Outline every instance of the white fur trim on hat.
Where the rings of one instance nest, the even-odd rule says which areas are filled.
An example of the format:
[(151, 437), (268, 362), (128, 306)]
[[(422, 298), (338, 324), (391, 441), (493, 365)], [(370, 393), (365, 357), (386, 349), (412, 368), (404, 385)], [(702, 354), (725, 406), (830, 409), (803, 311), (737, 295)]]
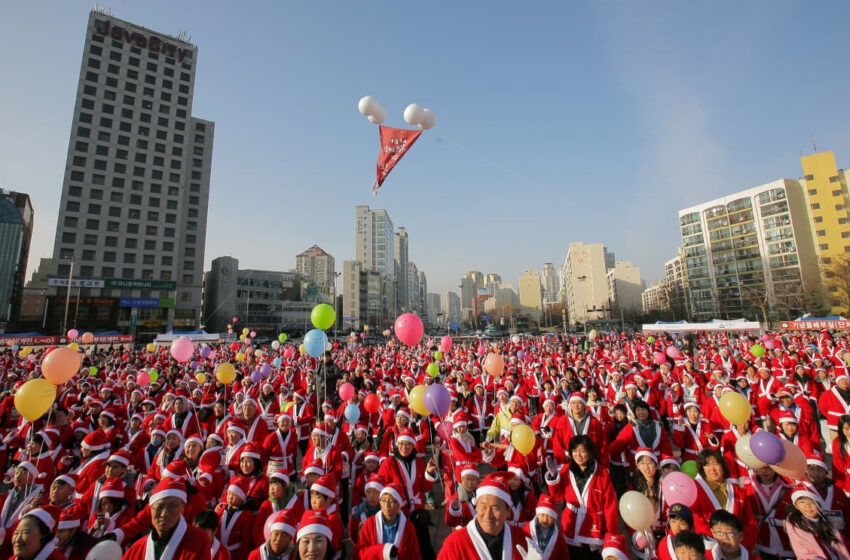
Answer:
[(56, 481), (60, 481), (72, 487), (72, 488), (76, 488), (76, 483), (73, 478), (63, 474), (58, 476), (54, 479), (54, 483)]
[(23, 461), (17, 465), (17, 468), (22, 468), (26, 470), (31, 473), (33, 477), (38, 477), (39, 472), (35, 465), (29, 461)]
[(798, 488), (793, 491), (791, 496), (793, 504), (799, 499), (808, 497), (817, 503), (820, 503), (820, 497), (815, 494), (814, 492), (807, 488)]
[(245, 492), (239, 485), (235, 484), (230, 484), (227, 489), (227, 493), (232, 493), (240, 497), (244, 501), (247, 497)]
[(303, 537), (310, 534), (320, 534), (324, 536), (330, 541), (332, 538), (332, 533), (330, 528), (326, 525), (320, 523), (316, 523), (303, 526), (298, 529), (296, 537), (296, 541), (300, 540)]
[(470, 465), (465, 467), (460, 473), (461, 477), (472, 475), (480, 479), (480, 473), (475, 467)]
[(46, 510), (40, 508), (36, 508), (26, 513), (25, 515), (31, 515), (37, 518), (45, 524), (51, 532), (55, 529), (56, 521)]
[(405, 501), (402, 497), (397, 490), (388, 485), (383, 488), (380, 493), (381, 496), (386, 495), (384, 494), (391, 496), (401, 506), (405, 505)]
[(173, 489), (162, 490), (151, 495), (149, 502), (149, 505), (152, 505), (157, 502), (165, 498), (171, 497), (175, 497), (180, 498), (182, 502), (187, 503), (187, 497), (186, 492), (178, 489), (172, 488)]
[(476, 492), (475, 501), (480, 497), (484, 495), (489, 495), (494, 496), (504, 501), (509, 506), (512, 502), (510, 495), (496, 486), (490, 485), (483, 485), (478, 488)]
[(287, 523), (281, 522), (273, 523), (270, 528), (271, 531), (283, 531), (291, 536), (295, 535), (296, 531), (295, 527)]
[(112, 462), (116, 462), (121, 464), (125, 466), (125, 467), (129, 466), (129, 459), (121, 455), (115, 454), (110, 455), (106, 462), (107, 463)]
[(397, 443), (405, 442), (409, 442), (410, 444), (415, 445), (416, 444), (415, 439), (407, 435), (401, 435), (396, 438)]
[(321, 485), (317, 482), (314, 482), (310, 487), (310, 492), (314, 491), (324, 495), (330, 498), (335, 498), (336, 494), (335, 489), (329, 488), (325, 486)]
[(546, 514), (556, 519), (559, 517), (556, 511), (549, 507), (537, 506), (535, 510), (536, 515), (541, 513)]
[(365, 483), (364, 490), (373, 489), (380, 491), (383, 490), (384, 486), (380, 483), (376, 481), (370, 481)]
[(608, 548), (603, 548), (601, 554), (603, 559), (608, 558), (610, 555), (618, 559), (616, 560), (629, 560), (628, 556), (623, 553), (622, 551), (617, 548), (611, 547), (606, 547)]

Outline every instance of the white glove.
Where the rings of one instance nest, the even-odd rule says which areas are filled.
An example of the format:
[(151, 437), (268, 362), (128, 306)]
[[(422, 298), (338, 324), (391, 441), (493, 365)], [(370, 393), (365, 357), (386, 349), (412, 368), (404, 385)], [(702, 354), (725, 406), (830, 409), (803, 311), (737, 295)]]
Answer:
[(557, 465), (553, 456), (549, 455), (546, 458), (546, 467), (550, 478), (554, 478), (558, 475), (558, 470)]
[(349, 476), (350, 472), (350, 468), (347, 462), (343, 462), (342, 470), (343, 478), (345, 478)]
[(527, 550), (522, 548), (521, 544), (515, 545), (523, 560), (543, 560), (543, 554), (534, 541), (530, 538), (526, 537)]

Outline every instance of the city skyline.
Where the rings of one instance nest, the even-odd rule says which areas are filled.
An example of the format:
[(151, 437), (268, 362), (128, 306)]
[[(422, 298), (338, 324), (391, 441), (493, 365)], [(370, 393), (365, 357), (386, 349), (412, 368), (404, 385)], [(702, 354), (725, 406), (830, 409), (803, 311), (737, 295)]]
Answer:
[[(204, 271), (215, 256), (234, 255), (249, 268), (289, 270), (296, 251), (317, 243), (341, 262), (352, 259), (349, 220), (351, 208), (363, 203), (384, 208), (416, 238), (416, 264), (426, 271), (433, 293), (455, 290), (466, 269), (496, 270), (514, 286), (524, 269), (563, 262), (569, 241), (600, 241), (640, 267), (648, 282), (659, 279), (680, 243), (676, 210), (778, 179), (800, 177), (799, 157), (815, 151), (834, 150), (841, 168), (850, 150), (841, 95), (849, 78), (838, 72), (828, 88), (813, 88), (792, 71), (803, 66), (820, 76), (838, 67), (848, 39), (838, 26), (849, 11), (843, 4), (815, 12), (795, 5), (685, 7), (666, 9), (554, 6), (546, 18), (508, 6), (495, 6), (478, 28), (459, 39), (450, 31), (481, 15), (474, 7), (460, 7), (454, 23), (437, 16), (430, 31), (449, 38), (422, 55), (404, 40), (405, 8), (383, 4), (367, 8), (342, 7), (331, 15), (317, 7), (283, 8), (270, 4), (257, 32), (257, 17), (246, 11), (233, 13), (226, 26), (192, 6), (157, 3), (116, 6), (113, 16), (175, 35), (183, 28), (202, 49), (193, 111), (217, 121)], [(0, 142), (0, 187), (31, 194), (36, 218), (27, 279), (41, 258), (51, 255), (85, 25), (90, 3), (66, 2), (47, 12), (30, 3), (10, 6), (0, 26), (3, 46), (38, 44), (0, 62), (0, 72), (17, 87), (0, 91), (0, 103), (16, 110), (3, 112)], [(388, 125), (402, 127), (401, 110), (413, 100), (434, 108), (440, 119), (389, 178), (377, 200), (370, 195), (378, 133), (356, 111), (357, 98), (374, 94), (389, 111)], [(297, 50), (318, 25), (340, 38), (303, 56), (282, 58), (279, 72), (266, 72), (276, 53)], [(461, 63), (454, 54), (477, 41), (489, 56), (472, 80), (460, 76)], [(308, 87), (287, 78), (320, 67), (328, 74)], [(786, 39), (802, 26), (823, 31), (807, 38), (805, 50)], [(399, 45), (378, 69), (368, 63), (388, 40)], [(283, 240), (286, 249), (270, 256), (263, 239)], [(503, 45), (491, 39), (510, 29), (517, 42)], [(495, 222), (510, 230), (507, 236), (492, 236)], [(784, 83), (765, 96), (764, 83)], [(598, 217), (618, 216), (617, 229)], [(247, 105), (244, 84), (256, 83)], [(281, 33), (273, 32), (272, 21), (283, 21)], [(527, 65), (537, 51), (551, 53)], [(326, 226), (312, 227), (318, 212)], [(424, 208), (440, 208), (439, 219)], [(582, 75), (582, 88), (575, 87), (575, 75)], [(279, 203), (257, 204), (264, 196)], [(738, 24), (727, 26), (732, 11)]]

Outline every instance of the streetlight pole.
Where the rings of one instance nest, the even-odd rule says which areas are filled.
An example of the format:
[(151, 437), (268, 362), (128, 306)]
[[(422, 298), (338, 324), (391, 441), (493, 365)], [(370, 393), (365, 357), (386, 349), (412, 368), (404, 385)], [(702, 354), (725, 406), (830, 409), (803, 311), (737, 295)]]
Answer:
[(74, 255), (72, 254), (70, 258), (70, 266), (69, 270), (68, 283), (66, 293), (66, 300), (63, 320), (61, 334), (67, 333), (67, 323), (69, 308), (70, 297), (73, 274), (74, 260)]

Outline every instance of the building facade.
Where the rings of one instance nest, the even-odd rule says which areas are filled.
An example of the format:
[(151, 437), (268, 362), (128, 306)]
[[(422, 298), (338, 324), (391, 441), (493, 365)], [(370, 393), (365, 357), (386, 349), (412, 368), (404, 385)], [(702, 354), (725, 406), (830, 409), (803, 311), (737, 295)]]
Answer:
[(544, 263), (542, 274), (542, 279), (544, 292), (543, 299), (545, 304), (557, 303), (560, 289), (560, 282), (557, 270), (554, 268), (553, 263)]
[(522, 312), (528, 314), (532, 317), (539, 323), (541, 312), (543, 308), (543, 295), (544, 291), (539, 272), (535, 269), (526, 269), (519, 279), (519, 302)]
[(93, 10), (87, 27), (52, 259), (48, 328), (57, 329), (62, 320), (62, 307), (67, 308), (67, 284), (77, 288), (76, 305), (81, 307), (81, 329), (120, 328), (123, 332), (152, 335), (172, 329), (181, 330), (195, 329), (199, 324), (207, 214), (215, 123), (191, 116), (198, 48), (184, 39), (156, 32)]
[(649, 313), (655, 311), (661, 311), (666, 309), (665, 281), (652, 282), (649, 287), (644, 290), (642, 294), (642, 308), (644, 313)]
[(640, 312), (642, 308), (643, 283), (640, 276), (640, 269), (627, 261), (618, 261), (613, 268), (607, 271), (609, 299), (611, 306), (626, 315)]
[(561, 271), (562, 281), (562, 289), (567, 307), (570, 324), (574, 325), (607, 318), (609, 307), (607, 265), (614, 253), (608, 252), (603, 243), (587, 244), (580, 242), (571, 242)]
[(821, 290), (816, 244), (810, 225), (808, 205), (804, 185), (801, 181), (782, 179), (761, 186), (684, 209), (678, 213), (683, 243), (684, 267), (682, 273), (687, 283), (687, 290), (693, 318), (700, 321), (718, 318), (756, 317), (761, 320), (767, 308), (784, 319), (805, 310), (807, 297)]
[(316, 244), (300, 254), (296, 256), (296, 269), (297, 273), (306, 278), (311, 278), (319, 290), (327, 296), (332, 298), (335, 294), (335, 266), (333, 257)]
[(26, 194), (0, 189), (0, 332), (11, 326), (16, 328), (22, 302), (23, 291), (33, 227), (34, 215), (30, 197)]
[(394, 238), (394, 226), (386, 210), (378, 209), (372, 210), (367, 206), (356, 206), (356, 260), (362, 263), (365, 269), (378, 271), (391, 276), (395, 275)]
[(444, 304), (443, 311), (445, 315), (446, 322), (450, 324), (461, 321), (461, 298), (456, 292), (450, 291), (446, 291), (444, 298)]
[(399, 227), (394, 236), (394, 252), (395, 264), (394, 273), (396, 278), (397, 304), (398, 309), (402, 312), (406, 312), (409, 306), (408, 283), (406, 280), (409, 255), (409, 239), (405, 227)]

